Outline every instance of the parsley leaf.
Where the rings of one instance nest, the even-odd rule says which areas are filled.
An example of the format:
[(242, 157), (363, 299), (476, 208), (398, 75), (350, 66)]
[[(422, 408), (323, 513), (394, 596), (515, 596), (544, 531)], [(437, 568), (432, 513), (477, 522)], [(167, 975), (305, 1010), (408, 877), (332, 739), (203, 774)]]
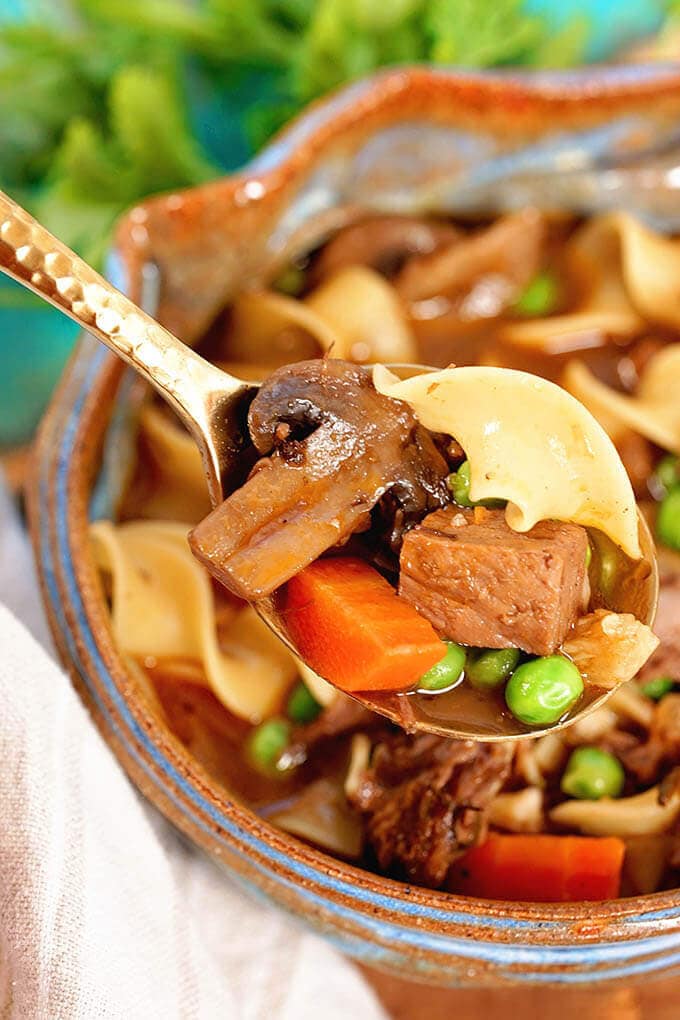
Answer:
[(149, 193), (194, 185), (215, 176), (219, 171), (204, 157), (187, 128), (180, 99), (168, 78), (160, 72), (132, 65), (122, 69), (113, 77), (108, 98), (109, 114), (104, 131), (87, 118), (75, 118), (68, 126), (45, 187), (34, 203), (35, 213), (42, 222), (66, 243), (82, 252), (92, 262), (101, 263), (114, 222), (124, 210)]
[[(196, 139), (185, 103), (188, 82), (194, 97), (210, 95), (212, 113), (219, 109), (219, 96), (233, 95), (234, 83), (260, 73), (266, 86), (238, 111), (253, 145), (259, 146), (309, 101), (338, 85), (385, 65), (425, 61), (471, 67), (515, 65), (562, 66), (579, 62), (585, 51), (587, 25), (583, 20), (570, 22), (558, 32), (550, 32), (542, 15), (528, 14), (519, 0), (183, 0), (50, 0), (30, 22), (0, 25), (0, 186), (14, 194), (64, 240), (95, 261), (101, 260), (117, 215), (149, 193), (197, 184), (221, 172)], [(201, 137), (224, 159), (224, 152), (210, 137), (220, 130), (219, 118)]]

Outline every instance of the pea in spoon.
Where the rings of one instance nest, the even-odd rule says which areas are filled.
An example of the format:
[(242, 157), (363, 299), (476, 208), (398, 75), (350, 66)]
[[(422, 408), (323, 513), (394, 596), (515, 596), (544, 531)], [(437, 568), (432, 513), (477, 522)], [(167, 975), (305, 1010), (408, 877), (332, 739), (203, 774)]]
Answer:
[[(240, 482), (241, 460), (248, 441), (245, 419), (248, 404), (259, 386), (231, 376), (203, 359), (122, 294), (6, 195), (0, 192), (0, 270), (61, 310), (117, 354), (158, 391), (184, 423), (201, 452), (211, 503), (217, 506)], [(410, 729), (429, 730), (452, 738), (490, 740), (520, 738), (535, 735), (501, 708), (500, 704), (464, 684), (443, 695), (354, 695), (363, 705)], [(645, 567), (637, 583), (626, 586), (625, 601), (619, 611), (630, 611), (645, 622), (651, 622), (655, 612), (658, 587), (653, 542), (645, 523), (640, 517), (640, 535)], [(294, 652), (298, 651), (291, 639), (274, 597), (257, 602), (255, 607), (262, 618)], [(570, 724), (605, 701), (610, 693), (593, 689), (582, 698), (573, 714), (544, 729), (556, 729)]]

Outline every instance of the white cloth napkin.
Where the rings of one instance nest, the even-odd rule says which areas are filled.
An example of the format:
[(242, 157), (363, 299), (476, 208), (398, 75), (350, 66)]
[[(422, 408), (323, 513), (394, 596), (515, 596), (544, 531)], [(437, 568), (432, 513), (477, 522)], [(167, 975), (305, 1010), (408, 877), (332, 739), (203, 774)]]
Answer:
[(319, 938), (303, 930), (281, 914), (248, 900), (207, 857), (185, 846), (172, 828), (137, 795), (94, 727), (52, 654), (38, 599), (29, 548), (0, 480), (0, 603), (0, 704), (0, 1017), (10, 1020), (186, 1020), (220, 1018), (239, 1020), (383, 1020), (386, 1016), (357, 970)]

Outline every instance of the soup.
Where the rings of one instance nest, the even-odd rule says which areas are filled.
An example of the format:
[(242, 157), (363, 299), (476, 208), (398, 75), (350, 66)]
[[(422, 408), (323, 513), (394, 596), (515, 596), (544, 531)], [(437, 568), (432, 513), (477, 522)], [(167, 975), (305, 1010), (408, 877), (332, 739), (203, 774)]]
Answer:
[[(670, 287), (677, 246), (620, 214), (582, 223), (528, 209), (484, 225), (388, 217), (357, 222), (283, 274), (267, 291), (243, 294), (213, 325), (201, 347), (208, 358), (240, 374), (263, 379), (277, 366), (326, 354), (361, 366), (377, 361), (492, 366), (533, 372), (566, 387), (593, 412), (617, 445), (642, 511), (659, 537), (661, 596), (656, 630), (661, 642), (635, 681), (621, 686), (605, 706), (568, 729), (527, 742), (483, 744), (408, 733), (338, 693), (290, 656), (248, 605), (208, 579), (187, 550), (186, 534), (209, 510), (197, 451), (165, 410), (150, 402), (141, 415), (137, 467), (118, 524), (95, 523), (92, 541), (111, 604), (115, 637), (160, 713), (213, 774), (274, 823), (332, 852), (407, 881), (473, 894), (538, 899), (602, 898), (651, 891), (674, 884), (679, 860), (674, 833), (680, 805), (674, 770), (680, 759), (680, 699), (673, 688), (680, 675), (680, 619), (675, 611), (680, 577), (674, 547), (680, 546), (680, 485), (674, 456), (680, 448), (673, 393), (679, 323)], [(465, 501), (465, 454), (453, 437), (444, 451), (452, 500), (464, 516), (478, 512)], [(611, 569), (612, 549), (596, 532), (588, 535), (591, 610)], [(493, 704), (502, 719), (501, 689), (486, 691), (464, 679), (454, 691), (416, 696), (430, 712), (454, 695)], [(538, 853), (551, 861), (550, 879), (532, 888), (512, 881)], [(494, 662), (480, 646), (465, 657), (469, 675), (488, 676)], [(376, 525), (374, 508), (368, 513), (367, 532)], [(389, 577), (390, 557), (376, 566)]]

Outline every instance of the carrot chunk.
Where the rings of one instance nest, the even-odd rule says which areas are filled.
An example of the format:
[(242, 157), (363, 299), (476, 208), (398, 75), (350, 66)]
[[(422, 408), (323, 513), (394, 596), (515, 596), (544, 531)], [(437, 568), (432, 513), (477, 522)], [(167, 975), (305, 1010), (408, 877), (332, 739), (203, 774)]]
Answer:
[(402, 691), (413, 687), (421, 676), (444, 657), (448, 647), (439, 638), (430, 623), (405, 601), (375, 569), (359, 558), (338, 558), (319, 559), (293, 577), (287, 584), (285, 596), (285, 620), (292, 638), (306, 662), (318, 673), (335, 686), (347, 692), (374, 691)]
[(450, 876), (450, 887), (453, 891), (480, 898), (542, 902), (550, 902), (611, 899), (619, 895), (621, 871), (625, 848), (623, 841), (615, 836), (598, 838), (563, 835), (508, 835), (492, 833), (483, 844), (470, 850), (454, 864)]

